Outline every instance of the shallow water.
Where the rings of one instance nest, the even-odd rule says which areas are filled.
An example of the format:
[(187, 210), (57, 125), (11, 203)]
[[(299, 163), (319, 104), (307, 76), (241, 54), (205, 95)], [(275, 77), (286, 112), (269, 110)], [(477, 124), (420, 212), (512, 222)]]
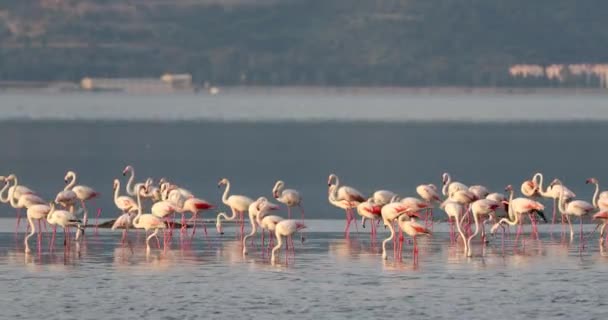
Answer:
[[(603, 96), (527, 95), (421, 95), (374, 93), (349, 94), (230, 92), (216, 96), (132, 96), (109, 94), (42, 95), (3, 94), (0, 133), (0, 174), (17, 173), (21, 182), (51, 200), (64, 186), (63, 176), (69, 168), (80, 173), (79, 183), (95, 187), (103, 196), (90, 206), (103, 208), (102, 220), (117, 217), (111, 198), (112, 179), (119, 178), (126, 163), (135, 165), (138, 179), (165, 176), (221, 207), (202, 216), (210, 218), (223, 209), (216, 183), (221, 176), (232, 179), (232, 193), (268, 197), (275, 180), (282, 179), (303, 194), (307, 218), (344, 218), (343, 212), (327, 204), (327, 175), (332, 172), (367, 194), (384, 187), (405, 196), (415, 196), (415, 186), (422, 183), (440, 183), (441, 173), (447, 171), (466, 184), (483, 184), (499, 192), (508, 184), (516, 186), (537, 171), (545, 172), (547, 180), (559, 176), (581, 199), (590, 200), (593, 188), (583, 182), (594, 175), (605, 185), (605, 169), (608, 110)], [(120, 234), (105, 230), (88, 234), (78, 256), (74, 247), (66, 256), (60, 245), (50, 254), (46, 237), (40, 254), (24, 255), (23, 234), (13, 237), (14, 218), (0, 219), (0, 281), (4, 290), (0, 295), (1, 318), (118, 319), (251, 318), (374, 318), (387, 317), (496, 319), (505, 318), (604, 318), (608, 313), (602, 293), (607, 261), (594, 234), (581, 254), (576, 238), (572, 245), (542, 225), (541, 241), (528, 240), (525, 249), (514, 249), (513, 240), (507, 240), (503, 249), (500, 235), (492, 239), (483, 254), (478, 239), (475, 243), (475, 258), (465, 258), (460, 247), (450, 245), (446, 225), (437, 224), (432, 238), (420, 240), (420, 262), (414, 266), (408, 244), (402, 262), (382, 261), (377, 247), (372, 248), (365, 230), (346, 241), (342, 235), (343, 220), (307, 220), (306, 243), (296, 242), (296, 258), (274, 266), (258, 251), (244, 258), (231, 226), (223, 238), (211, 229), (209, 242), (200, 237), (190, 246), (180, 246), (177, 240), (165, 253), (155, 249), (146, 257), (142, 240), (134, 241), (132, 250), (119, 245)], [(2, 205), (1, 217), (13, 217), (15, 212)], [(594, 122), (566, 122), (575, 119)]]
[[(148, 318), (169, 319), (248, 317), (264, 318), (283, 317), (344, 319), (389, 317), (444, 318), (464, 317), (472, 319), (505, 318), (600, 318), (607, 315), (606, 302), (601, 293), (605, 290), (602, 279), (608, 270), (608, 257), (600, 252), (596, 233), (587, 243), (585, 251), (579, 252), (578, 238), (571, 244), (555, 232), (551, 237), (547, 226), (541, 226), (541, 240), (531, 240), (528, 233), (525, 246), (514, 247), (513, 235), (503, 243), (499, 233), (482, 249), (479, 239), (473, 241), (475, 257), (465, 258), (460, 245), (450, 245), (446, 224), (436, 224), (432, 238), (419, 238), (419, 261), (414, 265), (411, 255), (411, 245), (406, 242), (402, 262), (395, 262), (389, 243), (389, 261), (381, 261), (380, 246), (371, 246), (368, 233), (352, 231), (351, 240), (345, 240), (342, 231), (344, 222), (340, 220), (310, 220), (304, 245), (295, 237), (295, 255), (286, 262), (282, 254), (277, 265), (271, 265), (267, 255), (256, 248), (245, 258), (230, 226), (222, 238), (212, 230), (208, 241), (200, 234), (191, 245), (180, 245), (178, 236), (166, 252), (155, 248), (146, 256), (142, 235), (131, 234), (132, 248), (121, 247), (119, 233), (101, 229), (97, 235), (91, 230), (80, 247), (80, 256), (73, 245), (70, 254), (64, 254), (60, 235), (56, 250), (50, 254), (45, 234), (42, 252), (36, 253), (35, 237), (31, 239), (33, 254), (23, 254), (22, 233), (16, 241), (11, 230), (14, 220), (2, 219), (0, 238), (0, 278), (3, 288), (0, 305), (6, 318), (51, 319)], [(380, 227), (379, 240), (388, 234)], [(586, 233), (594, 227), (587, 224)], [(261, 243), (256, 236), (256, 246)]]

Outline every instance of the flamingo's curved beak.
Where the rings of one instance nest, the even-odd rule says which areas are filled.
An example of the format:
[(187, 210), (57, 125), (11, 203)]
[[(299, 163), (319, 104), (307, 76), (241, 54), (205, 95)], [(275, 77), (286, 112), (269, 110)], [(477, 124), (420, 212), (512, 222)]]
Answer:
[(591, 179), (587, 179), (586, 181), (586, 185), (587, 184), (591, 183)]
[(223, 232), (221, 224), (216, 224), (216, 228), (217, 232), (221, 234), (222, 235), (225, 233)]

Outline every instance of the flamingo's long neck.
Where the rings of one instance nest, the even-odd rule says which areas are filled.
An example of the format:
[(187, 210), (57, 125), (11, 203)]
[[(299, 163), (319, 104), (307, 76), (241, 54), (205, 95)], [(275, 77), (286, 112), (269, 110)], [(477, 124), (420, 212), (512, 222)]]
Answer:
[(114, 201), (116, 201), (119, 196), (120, 184), (117, 180), (117, 184), (116, 187), (114, 191)]
[(33, 236), (35, 234), (36, 230), (35, 224), (32, 217), (28, 216), (27, 219), (31, 229), (31, 232), (25, 237), (24, 242), (25, 248), (27, 253), (30, 251), (28, 242), (29, 238)]
[(479, 219), (478, 214), (474, 211), (476, 210), (471, 210), (472, 214), (475, 224), (475, 230), (473, 234), (467, 239), (467, 244), (465, 249), (466, 249), (467, 256), (470, 256), (471, 252), (470, 248), (471, 246), (471, 241), (474, 237), (478, 235), (479, 231)]
[(257, 231), (256, 217), (259, 216), (250, 210), (249, 214), (249, 218), (250, 222), (252, 228), (250, 233), (246, 235), (243, 239), (242, 246), (243, 244), (243, 252), (246, 253), (246, 242), (248, 238), (254, 235)]
[[(594, 208), (599, 208), (597, 201), (598, 200), (599, 192), (599, 183), (597, 182), (593, 184), (595, 184), (595, 191), (592, 200), (592, 204)], [(0, 190), (0, 194), (1, 196), (1, 192)]]
[(77, 177), (75, 173), (73, 173), (68, 176), (71, 179), (69, 184), (65, 186), (64, 191), (67, 190), (71, 190), (74, 186), (76, 183)]
[(535, 181), (538, 179), (538, 189), (541, 196), (545, 197), (549, 197), (549, 195), (546, 188), (543, 188), (543, 183), (544, 177), (542, 173), (536, 173), (533, 178), (534, 182)]
[(388, 227), (390, 231), (390, 236), (383, 241), (382, 246), (382, 252), (383, 258), (386, 258), (386, 243), (390, 241), (394, 238), (395, 232), (393, 225), (391, 222), (387, 223), (385, 221), (385, 223)]
[(226, 187), (224, 192), (222, 196), (222, 202), (227, 205), (229, 206), (228, 201), (228, 195), (230, 188), (230, 183), (228, 180), (226, 183)]
[(135, 217), (132, 222), (134, 227), (139, 228), (140, 228), (140, 223), (139, 225), (140, 219), (141, 215), (142, 217), (143, 211), (141, 202), (141, 198), (139, 190), (136, 191), (138, 191), (136, 197), (137, 197), (138, 209), (138, 213)]
[(10, 201), (11, 206), (15, 208), (17, 208), (18, 202), (17, 204), (17, 200), (14, 196), (14, 194), (17, 188), (17, 181), (15, 178), (14, 184), (12, 189), (9, 189), (9, 194), (8, 194)]
[(281, 248), (283, 243), (282, 237), (280, 233), (278, 228), (276, 229), (275, 230), (275, 236), (277, 240), (277, 243), (274, 248), (273, 246), (272, 254), (272, 258), (273, 260), (275, 256), (275, 252)]
[[(11, 183), (5, 183), (5, 185), (0, 191), (0, 202), (4, 203), (8, 203), (9, 201), (9, 195), (7, 191), (8, 191), (10, 184)], [(6, 197), (5, 197), (2, 195), (6, 192), (7, 192)]]
[(559, 198), (558, 206), (560, 213), (565, 214), (566, 209), (565, 211), (564, 194), (563, 187), (560, 189)]
[(54, 210), (55, 212), (55, 207), (54, 203), (51, 203), (50, 207), (50, 211), (48, 213), (46, 217), (46, 219), (49, 224), (53, 224), (52, 222), (53, 218)]
[(451, 182), (451, 176), (448, 174), (446, 174), (446, 180), (442, 188), (442, 193), (444, 196), (448, 196), (448, 189), (449, 185)]
[(340, 201), (336, 200), (337, 194), (337, 185), (333, 185), (330, 187), (330, 191), (328, 195), (328, 201), (333, 205), (337, 207), (342, 208), (342, 204)]
[(128, 195), (134, 196), (136, 191), (133, 185), (135, 173), (133, 168), (130, 168), (130, 176), (126, 185), (126, 191)]

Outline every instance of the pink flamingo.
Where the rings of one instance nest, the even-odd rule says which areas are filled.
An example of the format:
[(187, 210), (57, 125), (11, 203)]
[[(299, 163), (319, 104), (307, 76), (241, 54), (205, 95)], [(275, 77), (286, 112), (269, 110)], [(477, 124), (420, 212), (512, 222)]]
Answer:
[[(182, 215), (182, 231), (186, 229), (186, 224), (184, 218), (184, 213), (189, 211), (192, 215), (190, 221), (193, 222), (193, 228), (192, 232), (191, 237), (194, 237), (196, 229), (197, 220), (199, 213), (206, 210), (210, 210), (215, 208), (215, 206), (209, 202), (203, 199), (197, 198), (188, 198), (184, 203), (182, 207), (178, 210)], [(202, 223), (205, 236), (207, 238), (207, 229), (204, 220)]]
[[(276, 252), (281, 248), (283, 240), (281, 239), (284, 237), (288, 237), (289, 240), (293, 234), (307, 227), (302, 223), (298, 221), (294, 220), (284, 220), (276, 224), (275, 229), (275, 235), (277, 240), (277, 244), (275, 246), (272, 250), (271, 262), (274, 266), (276, 259)], [(291, 242), (291, 246), (293, 249), (293, 242), (290, 240), (288, 241)]]
[[(37, 232), (35, 225), (34, 220), (38, 220), (38, 226), (40, 230), (41, 220), (46, 219), (46, 218), (51, 209), (49, 205), (45, 204), (40, 204), (31, 206), (27, 210), (27, 219), (29, 223), (31, 232), (26, 236), (24, 240), (25, 248), (25, 253), (31, 253), (28, 242), (29, 238), (33, 236)], [(41, 245), (41, 233), (38, 229), (38, 248), (40, 251)]]
[(247, 248), (246, 243), (247, 239), (255, 235), (257, 231), (257, 226), (261, 216), (265, 216), (267, 212), (272, 210), (276, 210), (280, 207), (273, 203), (269, 202), (266, 197), (259, 197), (258, 199), (251, 203), (248, 210), (249, 214), (249, 219), (251, 226), (251, 231), (249, 234), (245, 235), (242, 241), (243, 251), (242, 250), (243, 255), (247, 255)]
[[(552, 228), (555, 223), (556, 217), (556, 211), (558, 208), (558, 200), (563, 190), (564, 196), (565, 201), (568, 201), (577, 195), (560, 183), (557, 183), (558, 180), (556, 179), (545, 189), (543, 186), (543, 181), (544, 177), (542, 173), (534, 173), (533, 180), (536, 187), (537, 185), (537, 191), (542, 197), (549, 198), (553, 199), (552, 225)], [(564, 222), (562, 219), (562, 223)]]
[[(540, 203), (536, 201), (526, 198), (521, 197), (513, 199), (514, 194), (512, 186), (508, 185), (504, 190), (510, 193), (508, 204), (509, 213), (507, 218), (503, 218), (496, 222), (491, 229), (492, 234), (504, 223), (514, 226), (517, 225), (518, 229), (516, 239), (518, 238), (522, 231), (523, 227), (522, 224), (523, 220), (521, 215), (528, 214), (532, 223), (534, 229), (534, 221), (531, 215), (535, 212), (541, 212), (544, 210), (544, 206)], [(515, 219), (512, 220), (508, 217), (512, 217)]]
[(457, 192), (455, 191), (464, 190), (468, 190), (467, 186), (459, 182), (452, 181), (452, 179), (449, 173), (443, 173), (442, 178), (442, 194), (447, 197), (451, 194)]
[(67, 247), (70, 239), (69, 228), (73, 226), (77, 227), (77, 229), (81, 229), (81, 221), (75, 214), (65, 210), (56, 210), (55, 203), (51, 202), (50, 204), (50, 210), (46, 217), (48, 224), (54, 226), (53, 237), (52, 235), (50, 247), (52, 248), (54, 247), (55, 239), (56, 227), (59, 226), (63, 228), (64, 232), (64, 247)]
[(357, 207), (360, 202), (355, 200), (350, 200), (342, 199), (340, 200), (336, 199), (337, 195), (337, 191), (335, 190), (339, 187), (336, 185), (330, 185), (329, 190), (328, 199), (331, 204), (341, 209), (345, 210), (346, 215), (346, 219), (347, 219), (344, 232), (346, 238), (349, 238), (350, 230), (350, 225), (354, 217), (352, 210)]
[(601, 211), (593, 215), (593, 220), (598, 220), (602, 222), (595, 228), (597, 229), (601, 224), (600, 235), (600, 245), (604, 246), (604, 238), (606, 226), (608, 223), (608, 211)]
[[(99, 196), (101, 194), (92, 188), (84, 185), (75, 185), (77, 180), (77, 174), (73, 171), (68, 171), (64, 179), (68, 185), (66, 186), (67, 190), (72, 190), (80, 201), (81, 205), (84, 210), (83, 223), (83, 228), (78, 230), (79, 234), (81, 231), (84, 235), (84, 230), (88, 223), (88, 211), (85, 202), (93, 199)], [(96, 218), (96, 231), (97, 229), (97, 221), (101, 213), (100, 209), (98, 208)]]
[(471, 211), (475, 224), (475, 231), (472, 235), (468, 237), (466, 246), (467, 250), (466, 256), (470, 257), (472, 256), (471, 243), (472, 239), (479, 234), (480, 224), (480, 219), (482, 220), (481, 225), (481, 234), (482, 242), (485, 243), (486, 241), (484, 221), (486, 216), (492, 216), (493, 220), (497, 219), (493, 216), (495, 214), (495, 210), (501, 206), (501, 203), (492, 200), (486, 199), (481, 199), (477, 200), (471, 204)]
[(222, 178), (217, 185), (219, 189), (222, 185), (226, 185), (222, 198), (222, 202), (230, 208), (232, 212), (232, 216), (228, 216), (224, 213), (217, 214), (216, 223), (216, 228), (219, 234), (223, 234), (221, 222), (221, 217), (228, 221), (233, 221), (239, 214), (240, 226), (240, 240), (244, 235), (244, 212), (248, 211), (249, 206), (254, 201), (250, 198), (242, 195), (235, 195), (227, 196), (230, 191), (230, 182), (227, 178)]
[[(334, 185), (336, 186), (335, 191), (335, 200), (345, 200), (351, 202), (356, 202), (358, 203), (366, 201), (366, 199), (363, 194), (354, 188), (349, 186), (340, 186), (340, 182), (338, 176), (332, 173), (328, 178), (328, 187)], [(331, 182), (335, 180), (335, 184)]]
[(159, 229), (165, 229), (166, 227), (165, 223), (159, 218), (151, 214), (143, 214), (141, 203), (141, 199), (140, 190), (144, 190), (145, 192), (145, 186), (140, 186), (139, 190), (136, 190), (137, 195), (138, 209), (138, 213), (135, 217), (132, 222), (133, 226), (138, 229), (144, 229), (147, 233), (150, 229), (155, 231), (146, 238), (146, 252), (149, 253), (150, 251), (150, 247), (149, 242), (152, 237), (156, 237), (157, 243), (159, 247), (158, 233)]
[(401, 230), (408, 235), (413, 238), (413, 251), (412, 256), (415, 264), (418, 260), (418, 256), (417, 235), (424, 235), (431, 236), (431, 231), (422, 225), (418, 223), (411, 217), (407, 215), (401, 215), (398, 219), (398, 224)]
[(485, 186), (479, 185), (473, 185), (468, 188), (468, 191), (475, 195), (475, 200), (483, 199), (486, 198), (487, 195), (490, 194), (489, 190)]
[(365, 228), (365, 220), (367, 219), (371, 220), (370, 225), (371, 223), (371, 240), (373, 244), (376, 239), (377, 230), (376, 229), (376, 221), (379, 221), (381, 218), (381, 211), (382, 205), (376, 204), (374, 197), (369, 197), (368, 201), (360, 203), (357, 207), (357, 212), (362, 218), (362, 227)]
[(595, 208), (603, 211), (608, 210), (608, 191), (599, 192), (599, 182), (597, 178), (590, 178), (586, 180), (586, 184), (594, 184), (595, 186), (595, 190), (594, 194), (592, 198), (592, 203)]
[[(572, 200), (565, 204), (565, 188), (562, 188), (559, 199), (558, 207), (561, 214), (565, 216), (570, 228), (570, 236), (571, 242), (574, 237), (574, 233), (571, 221), (570, 216), (575, 216), (579, 217), (580, 227), (580, 247), (582, 248), (584, 239), (582, 223), (583, 216), (587, 215), (595, 209), (593, 205), (585, 201), (579, 200)], [(561, 184), (561, 181), (557, 180), (557, 181), (553, 183)]]
[(284, 189), (284, 183), (282, 180), (278, 180), (272, 190), (273, 197), (278, 201), (286, 205), (288, 209), (288, 219), (291, 219), (291, 208), (296, 206), (300, 208), (301, 212), (301, 219), (304, 220), (304, 210), (302, 206), (302, 198), (297, 190), (291, 189)]
[[(416, 191), (419, 196), (427, 202), (431, 203), (436, 202), (440, 202), (440, 197), (437, 191), (437, 187), (433, 184), (423, 184), (416, 187)], [(433, 209), (432, 207), (426, 210), (425, 219), (425, 224), (432, 227), (433, 223)]]
[[(15, 174), (11, 174), (6, 177), (1, 177), (7, 185), (12, 180), (15, 184), (8, 189), (8, 195), (12, 194), (16, 199), (18, 199), (25, 195), (35, 195), (34, 191), (27, 187), (20, 185), (19, 184), (17, 176)], [(18, 231), (20, 223), (21, 217), (20, 211), (22, 207), (15, 207), (10, 201), (9, 196), (1, 199), (3, 203), (9, 203), (12, 207), (17, 209), (16, 218), (17, 220), (15, 229), (15, 233)]]
[(382, 206), (387, 204), (390, 203), (393, 198), (397, 196), (397, 194), (391, 191), (387, 190), (378, 190), (373, 193), (372, 198), (375, 204), (378, 205)]
[[(381, 211), (381, 215), (383, 220), (384, 226), (389, 228), (390, 232), (390, 236), (383, 241), (382, 246), (382, 257), (385, 261), (387, 258), (386, 247), (386, 243), (394, 239), (395, 234), (395, 230), (393, 226), (393, 222), (401, 215), (408, 213), (410, 216), (417, 215), (417, 213), (409, 212), (408, 211), (410, 208), (406, 205), (400, 202), (392, 202), (382, 207)], [(394, 244), (394, 251), (396, 251), (396, 247)]]

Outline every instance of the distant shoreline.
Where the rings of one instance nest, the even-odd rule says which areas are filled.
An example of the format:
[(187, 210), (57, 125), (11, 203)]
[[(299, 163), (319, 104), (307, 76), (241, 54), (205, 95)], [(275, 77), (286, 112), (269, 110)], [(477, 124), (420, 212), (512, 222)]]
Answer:
[[(372, 94), (409, 94), (432, 95), (438, 94), (463, 95), (489, 95), (500, 94), (508, 95), (512, 94), (519, 95), (552, 94), (577, 95), (608, 95), (608, 89), (602, 88), (542, 87), (472, 87), (452, 86), (430, 87), (405, 87), (389, 86), (385, 87), (377, 86), (362, 87), (348, 86), (343, 87), (339, 86), (225, 86), (220, 88), (219, 94), (236, 93), (268, 94), (277, 93), (317, 93)], [(205, 88), (200, 88), (190, 91), (186, 90), (182, 91), (178, 90), (174, 92), (151, 92), (131, 93), (116, 91), (91, 91), (83, 90), (74, 83), (64, 82), (0, 82), (0, 94), (25, 93), (82, 94), (102, 94), (106, 93), (132, 95), (147, 94), (169, 95), (198, 94), (204, 95), (209, 94)]]

